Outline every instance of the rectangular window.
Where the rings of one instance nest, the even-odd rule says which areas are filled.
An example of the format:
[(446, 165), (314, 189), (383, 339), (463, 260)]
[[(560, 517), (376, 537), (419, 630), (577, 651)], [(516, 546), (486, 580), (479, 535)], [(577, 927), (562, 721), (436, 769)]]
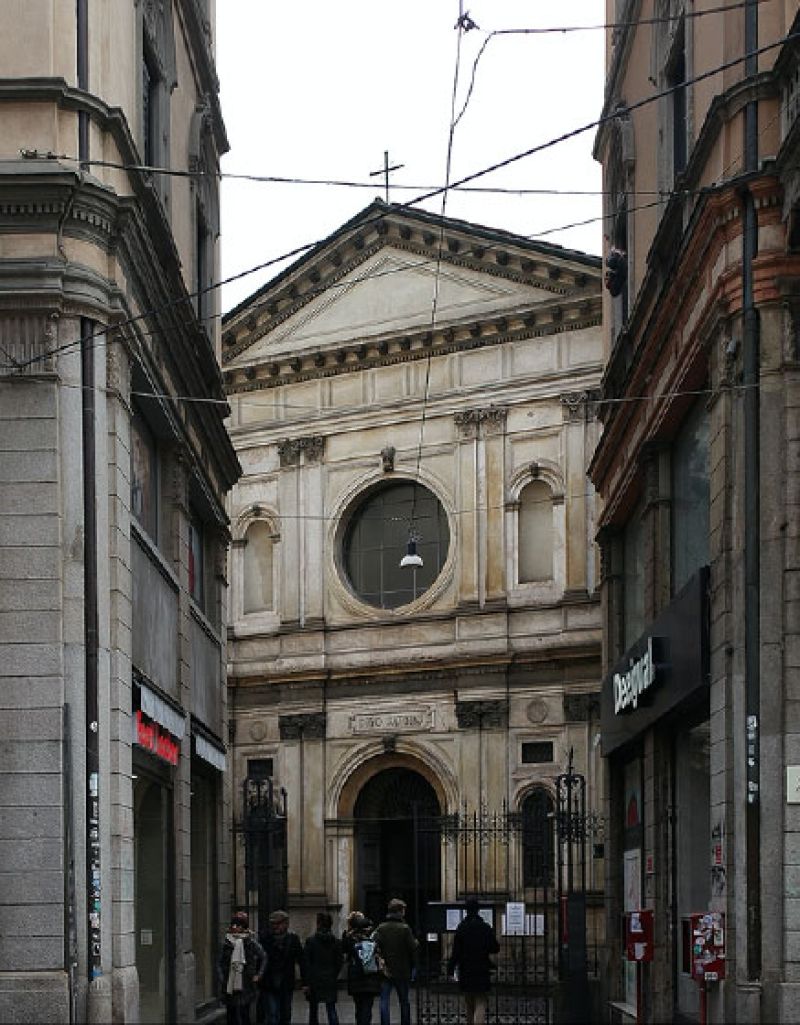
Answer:
[(205, 571), (204, 532), (203, 523), (195, 513), (190, 516), (189, 531), (188, 571), (189, 581), (189, 593), (199, 607), (205, 611), (205, 583), (204, 579)]
[(155, 438), (141, 414), (135, 410), (131, 423), (131, 512), (153, 542), (158, 543), (158, 459)]
[(677, 178), (686, 167), (687, 157), (687, 126), (686, 65), (684, 25), (678, 31), (674, 48), (667, 72), (667, 87), (672, 90), (670, 100), (671, 105), (672, 137), (673, 179)]
[(158, 73), (149, 55), (145, 52), (142, 62), (142, 121), (143, 143), (142, 151), (144, 163), (149, 166), (156, 166), (158, 159), (157, 120), (158, 102)]
[(248, 759), (247, 766), (247, 775), (250, 780), (261, 782), (265, 781), (273, 776), (273, 758), (262, 758), (260, 759)]
[(523, 743), (521, 748), (522, 764), (552, 763), (554, 759), (554, 746), (552, 741), (542, 741), (538, 742), (527, 742)]
[(698, 402), (686, 418), (672, 448), (672, 513), (671, 517), (672, 551), (672, 594), (678, 593), (699, 568), (709, 562), (709, 515), (710, 495), (709, 472), (709, 415), (703, 402)]
[(200, 203), (197, 201), (195, 218), (196, 240), (196, 252), (195, 256), (196, 270), (196, 279), (195, 283), (196, 299), (195, 304), (198, 318), (207, 334), (211, 337), (212, 327), (210, 320), (212, 309), (212, 294), (208, 289), (212, 282), (211, 275), (211, 236)]
[(635, 642), (642, 633), (645, 625), (644, 612), (644, 547), (643, 506), (640, 504), (631, 516), (624, 530), (624, 544), (623, 601), (624, 644), (626, 650)]

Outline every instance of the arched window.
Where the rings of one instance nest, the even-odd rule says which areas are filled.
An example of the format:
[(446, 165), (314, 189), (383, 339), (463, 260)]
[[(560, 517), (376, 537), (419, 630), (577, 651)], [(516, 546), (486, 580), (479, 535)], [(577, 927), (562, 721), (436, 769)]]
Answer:
[(555, 846), (554, 841), (554, 802), (548, 791), (542, 787), (536, 787), (528, 794), (521, 806), (522, 830), (523, 883), (524, 887), (549, 887), (554, 885)]
[(243, 587), (243, 612), (247, 614), (272, 610), (274, 605), (273, 590), (273, 556), (274, 538), (269, 525), (261, 520), (253, 522), (248, 528), (245, 537)]
[(534, 480), (521, 491), (519, 502), (519, 516), (518, 577), (520, 584), (553, 580), (553, 496), (550, 488), (544, 481)]

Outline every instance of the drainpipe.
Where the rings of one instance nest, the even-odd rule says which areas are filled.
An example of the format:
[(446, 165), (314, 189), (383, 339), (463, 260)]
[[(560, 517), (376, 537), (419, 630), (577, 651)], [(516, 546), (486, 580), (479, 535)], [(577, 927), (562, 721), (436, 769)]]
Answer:
[[(87, 974), (90, 983), (102, 974), (101, 933), (99, 774), (98, 633), (96, 471), (95, 446), (95, 392), (93, 322), (86, 318), (80, 318), (81, 348), (82, 424), (84, 547), (85, 732), (86, 754), (86, 816), (87, 952)], [(78, 88), (87, 92), (89, 84), (88, 17), (88, 0), (76, 0), (76, 56)], [(81, 161), (89, 160), (89, 117), (87, 111), (78, 111), (78, 154)]]
[(101, 933), (99, 770), (98, 634), (96, 470), (95, 447), (95, 395), (93, 322), (86, 318), (80, 318), (81, 342), (82, 428), (84, 530), (84, 611), (86, 787), (86, 863), (88, 942), (87, 969), (90, 983), (102, 974)]
[[(79, 90), (88, 91), (89, 83), (88, 69), (89, 65), (88, 36), (88, 0), (76, 0), (77, 61), (77, 82)], [(87, 161), (89, 157), (89, 116), (87, 110), (80, 110), (78, 114), (78, 152), (80, 161)]]
[[(757, 216), (752, 191), (747, 187), (743, 193), (743, 253), (742, 266), (744, 425), (744, 491), (745, 513), (744, 562), (745, 582), (744, 632), (745, 646), (745, 739), (747, 755), (745, 825), (747, 939), (747, 976), (750, 981), (759, 980), (761, 973), (760, 763), (760, 550), (759, 452), (760, 430), (759, 388), (760, 336), (759, 314), (754, 302), (753, 265), (758, 246)], [(751, 174), (758, 171), (758, 108), (756, 99), (750, 99), (744, 110), (745, 172)], [(758, 19), (757, 0), (745, 0), (745, 28), (746, 76), (752, 80), (757, 75)]]

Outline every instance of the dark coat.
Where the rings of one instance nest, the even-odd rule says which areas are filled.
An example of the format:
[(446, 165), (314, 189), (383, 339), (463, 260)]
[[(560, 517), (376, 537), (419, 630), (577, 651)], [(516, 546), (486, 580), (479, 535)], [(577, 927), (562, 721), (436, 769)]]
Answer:
[(319, 930), (306, 940), (304, 951), (305, 955), (305, 981), (309, 989), (311, 999), (321, 1002), (335, 1002), (337, 994), (337, 981), (343, 962), (342, 944), (331, 932)]
[(272, 992), (289, 991), (295, 988), (296, 968), (299, 968), (301, 979), (305, 980), (305, 960), (302, 944), (296, 933), (289, 931), (279, 937), (270, 930), (260, 936), (267, 959), (267, 967), (262, 977), (262, 988)]
[[(243, 989), (241, 993), (244, 999), (248, 1000), (255, 995), (256, 990), (254, 978), (263, 974), (266, 959), (265, 952), (251, 932), (243, 936), (244, 942), (245, 964), (243, 974)], [(227, 996), (227, 985), (233, 951), (233, 944), (226, 936), (216, 961), (216, 971), (217, 993), (221, 1000)]]
[(379, 994), (384, 976), (381, 972), (365, 974), (359, 965), (357, 955), (355, 951), (355, 945), (358, 941), (370, 939), (371, 929), (361, 931), (357, 930), (345, 932), (342, 939), (343, 951), (347, 960), (347, 990), (350, 995), (370, 995), (374, 996)]
[(399, 914), (389, 913), (386, 918), (375, 931), (373, 938), (377, 941), (381, 958), (384, 962), (386, 975), (401, 981), (410, 981), (416, 964), (417, 942), (411, 929)]
[(457, 967), (459, 978), (459, 987), (462, 992), (473, 993), (487, 993), (491, 986), (490, 974), (492, 966), (491, 956), (499, 951), (499, 945), (493, 930), (478, 914), (467, 914), (457, 928), (454, 937), (452, 953), (448, 961), (448, 973), (452, 975)]

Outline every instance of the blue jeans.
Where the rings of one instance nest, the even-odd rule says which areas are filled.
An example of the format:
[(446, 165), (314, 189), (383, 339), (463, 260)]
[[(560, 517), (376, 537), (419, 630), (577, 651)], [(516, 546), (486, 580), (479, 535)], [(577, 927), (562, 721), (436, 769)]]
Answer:
[(278, 991), (268, 990), (263, 992), (265, 1015), (265, 1025), (290, 1025), (292, 1018), (292, 1011), (293, 989), (283, 989)]
[(409, 981), (392, 978), (387, 978), (382, 981), (380, 996), (380, 1019), (381, 1025), (390, 1025), (390, 999), (392, 987), (396, 990), (400, 1007), (401, 1021), (400, 1025), (411, 1025), (409, 994)]

